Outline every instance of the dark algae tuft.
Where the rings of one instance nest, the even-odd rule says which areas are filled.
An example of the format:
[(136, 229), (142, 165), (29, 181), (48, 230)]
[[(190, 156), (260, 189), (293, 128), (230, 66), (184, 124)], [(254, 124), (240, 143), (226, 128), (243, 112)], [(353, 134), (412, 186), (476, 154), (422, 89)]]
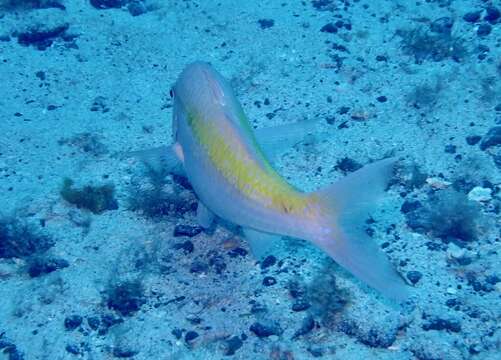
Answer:
[(402, 38), (401, 43), (402, 50), (406, 54), (414, 57), (416, 64), (422, 64), (425, 60), (437, 61), (435, 62), (451, 59), (457, 62), (461, 62), (467, 55), (467, 50), (463, 40), (453, 36), (448, 32), (433, 32), (423, 27), (419, 27), (411, 30), (400, 30), (396, 33)]
[(74, 182), (70, 179), (66, 178), (63, 183), (63, 186), (60, 192), (63, 199), (69, 203), (79, 208), (88, 210), (95, 214), (100, 214), (107, 210), (114, 210), (118, 209), (118, 204), (114, 196), (114, 187), (112, 184), (108, 184), (100, 186), (95, 186), (87, 185), (78, 189), (73, 188)]
[(445, 242), (457, 242), (462, 243), (476, 241), (478, 237), (478, 233), (477, 226), (481, 219), (482, 214), (477, 204), (469, 200), (465, 194), (451, 189), (447, 189), (432, 194), (426, 203), (406, 213), (407, 225), (415, 231), (427, 234), (440, 239)]
[(0, 258), (26, 258), (36, 254), (42, 254), (55, 244), (54, 240), (48, 236), (43, 234), (38, 231), (34, 227), (23, 221), (9, 218), (2, 218), (0, 221)]
[(130, 316), (136, 313), (146, 301), (142, 284), (138, 281), (126, 281), (110, 288), (108, 292), (107, 305), (109, 308), (117, 311), (124, 316)]

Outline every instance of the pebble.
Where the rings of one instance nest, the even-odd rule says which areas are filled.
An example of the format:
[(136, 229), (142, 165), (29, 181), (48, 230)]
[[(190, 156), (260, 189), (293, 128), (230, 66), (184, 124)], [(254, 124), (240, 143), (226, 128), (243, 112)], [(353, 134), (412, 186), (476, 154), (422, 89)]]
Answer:
[(466, 256), (466, 249), (462, 248), (451, 242), (448, 246), (447, 252), (447, 256), (449, 259), (460, 260)]
[(445, 330), (451, 332), (460, 332), (461, 330), (461, 325), (459, 321), (454, 320), (450, 320), (438, 318), (435, 318), (430, 320), (422, 326), (423, 330), (427, 331), (432, 330), (436, 330), (440, 331)]
[(69, 24), (57, 25), (59, 26), (50, 27), (46, 25), (38, 25), (33, 27), (26, 31), (18, 33), (18, 43), (22, 45), (28, 46), (30, 45), (34, 46), (39, 50), (44, 50), (51, 46), (55, 38), (62, 36), (69, 29)]
[(65, 350), (69, 353), (76, 355), (80, 354), (80, 350), (78, 346), (79, 345), (73, 344), (68, 344), (67, 346), (66, 344)]
[(141, 0), (135, 0), (137, 1), (132, 1), (132, 2), (128, 4), (127, 8), (130, 14), (135, 17), (146, 13), (147, 11), (147, 9), (143, 1)]
[(72, 315), (67, 317), (66, 317), (64, 321), (64, 325), (66, 329), (67, 330), (71, 331), (76, 329), (76, 328), (80, 326), (83, 320), (82, 316), (78, 315)]
[(244, 257), (249, 253), (244, 248), (238, 247), (234, 249), (233, 249), (228, 252), (228, 256), (232, 258), (234, 258), (238, 256)]
[(297, 300), (292, 306), (292, 310), (296, 312), (298, 312), (306, 310), (311, 306), (308, 302), (302, 299)]
[(464, 15), (463, 18), (466, 22), (473, 23), (474, 23), (480, 20), (481, 15), (481, 11), (476, 11), (472, 12), (469, 12)]
[(401, 207), (400, 211), (405, 214), (415, 210), (421, 207), (422, 207), (421, 202), (417, 201), (418, 200), (414, 201), (405, 200)]
[(100, 321), (98, 317), (94, 316), (92, 316), (87, 318), (87, 322), (89, 326), (92, 330), (96, 330), (98, 329), (100, 325)]
[(408, 271), (406, 275), (407, 279), (414, 285), (422, 278), (422, 273), (421, 273), (418, 271)]
[(477, 135), (473, 135), (466, 137), (466, 141), (468, 145), (475, 145), (481, 140), (481, 136)]
[(492, 127), (483, 138), (482, 143), (481, 141), (480, 148), (481, 150), (485, 150), (493, 146), (501, 145), (501, 126), (495, 126), (497, 127)]
[(495, 286), (494, 284), (494, 288), (495, 288), (497, 292), (501, 294), (501, 282), (498, 282)]
[(240, 349), (243, 345), (243, 341), (238, 336), (234, 336), (224, 342), (224, 355), (229, 356), (234, 355), (236, 351)]
[(330, 33), (337, 33), (338, 31), (338, 29), (333, 23), (329, 23), (325, 25), (320, 29), (321, 32)]
[(481, 37), (482, 37), (486, 36), (490, 34), (492, 30), (492, 27), (488, 24), (480, 24), (477, 30), (477, 35)]
[(426, 179), (426, 183), (430, 186), (437, 189), (444, 189), (451, 185), (453, 183), (444, 180), (440, 178), (436, 177), (431, 177)]
[(312, 315), (308, 315), (303, 319), (301, 327), (296, 331), (293, 337), (293, 339), (303, 335), (307, 334), (313, 330), (315, 326), (315, 323), (313, 318)]
[(50, 273), (56, 271), (56, 270), (65, 268), (69, 266), (69, 264), (66, 260), (62, 259), (44, 259), (36, 258), (30, 265), (28, 271), (29, 275), (33, 278), (41, 275)]
[(196, 331), (189, 331), (185, 334), (185, 338), (184, 338), (186, 343), (189, 343), (196, 339), (199, 335)]
[(181, 225), (176, 225), (174, 229), (174, 237), (186, 236), (187, 237), (193, 237), (197, 235), (202, 232), (203, 229), (199, 226)]
[(260, 263), (261, 269), (265, 269), (274, 265), (276, 265), (275, 264), (277, 260), (275, 256), (271, 255), (269, 255)]
[(468, 194), (468, 199), (473, 201), (482, 202), (490, 201), (492, 198), (492, 189), (488, 188), (484, 188), (479, 186), (475, 186)]
[(128, 1), (125, 0), (90, 0), (90, 3), (94, 8), (99, 9), (120, 8)]
[(265, 29), (270, 28), (274, 26), (274, 20), (272, 19), (259, 19), (258, 22), (260, 26), (261, 29)]
[(451, 17), (442, 17), (430, 23), (430, 30), (433, 32), (441, 34), (450, 34), (453, 26), (454, 22)]
[(453, 295), (457, 294), (457, 290), (456, 289), (452, 287), (448, 287), (446, 291), (447, 293), (448, 294)]
[(270, 276), (266, 276), (263, 280), (263, 282), (262, 282), (264, 286), (272, 286), (276, 284), (277, 282), (275, 278)]
[(209, 269), (209, 268), (208, 264), (198, 260), (196, 260), (191, 264), (190, 268), (190, 272), (193, 273), (207, 273)]
[(484, 20), (488, 21), (489, 23), (493, 25), (497, 23), (501, 16), (501, 11), (498, 9), (492, 6), (490, 6), (486, 8), (486, 14), (484, 18)]
[(265, 324), (258, 322), (254, 322), (250, 327), (250, 331), (260, 338), (267, 337), (274, 335), (280, 336), (283, 333), (283, 331), (278, 323), (274, 322), (269, 322)]
[(183, 249), (184, 254), (192, 253), (194, 250), (194, 245), (190, 240), (184, 241), (186, 242), (176, 244), (172, 247), (177, 250)]

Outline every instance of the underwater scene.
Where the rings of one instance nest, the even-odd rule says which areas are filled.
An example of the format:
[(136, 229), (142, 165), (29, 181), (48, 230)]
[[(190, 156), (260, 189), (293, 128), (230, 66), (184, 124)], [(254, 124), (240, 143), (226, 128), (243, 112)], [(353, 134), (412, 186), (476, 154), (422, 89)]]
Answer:
[(184, 359), (299, 360), (303, 359), (460, 360), (500, 360), (501, 348), (501, 0), (217, 0), (0, 0), (0, 360), (63, 359)]

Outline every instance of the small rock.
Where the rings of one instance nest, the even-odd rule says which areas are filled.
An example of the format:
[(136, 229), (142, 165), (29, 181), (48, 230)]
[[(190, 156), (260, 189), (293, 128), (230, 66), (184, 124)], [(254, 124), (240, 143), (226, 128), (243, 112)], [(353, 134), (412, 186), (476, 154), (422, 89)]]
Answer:
[(277, 261), (274, 255), (269, 255), (260, 263), (261, 269), (265, 269), (274, 265), (275, 265), (276, 261)]
[(100, 325), (100, 321), (98, 317), (94, 316), (92, 316), (87, 318), (87, 322), (89, 326), (92, 330), (96, 330), (98, 329)]
[(486, 36), (490, 34), (492, 30), (492, 27), (488, 24), (480, 24), (477, 30), (477, 35), (481, 37), (482, 37)]
[(313, 330), (315, 326), (315, 323), (313, 318), (312, 315), (308, 315), (303, 319), (301, 327), (296, 331), (293, 337), (293, 339), (303, 335), (307, 334)]
[(460, 247), (453, 243), (449, 243), (447, 251), (447, 254), (448, 258), (453, 259), (460, 259), (466, 256), (466, 249)]
[(64, 321), (64, 325), (66, 329), (66, 330), (70, 331), (74, 330), (81, 325), (81, 324), (83, 320), (82, 316), (78, 315), (72, 315), (67, 317), (66, 317)]
[(261, 29), (265, 29), (270, 28), (274, 26), (274, 20), (272, 19), (259, 19), (258, 22), (260, 26)]
[(116, 347), (113, 350), (113, 356), (117, 358), (129, 358), (133, 357), (138, 354), (138, 351), (131, 350), (126, 348)]
[(124, 320), (120, 318), (116, 317), (112, 314), (105, 314), (101, 316), (101, 326), (98, 332), (99, 335), (105, 335), (108, 331), (108, 329), (117, 324), (123, 323)]
[(264, 286), (271, 286), (276, 284), (277, 282), (275, 278), (270, 276), (266, 276), (263, 280), (263, 282), (262, 282)]
[(475, 186), (468, 194), (468, 199), (473, 201), (482, 202), (490, 201), (492, 198), (492, 189), (488, 188), (482, 188), (484, 187)]
[(333, 167), (337, 170), (341, 170), (344, 173), (354, 172), (362, 167), (362, 165), (351, 158), (345, 157), (337, 162), (337, 164)]
[(449, 144), (447, 145), (446, 145), (444, 150), (446, 153), (450, 153), (452, 154), (456, 153), (457, 149), (457, 147), (455, 145)]
[(66, 344), (65, 350), (69, 353), (76, 355), (80, 354), (80, 350), (78, 346), (79, 345), (73, 344), (68, 344), (67, 346)]
[(422, 278), (422, 273), (421, 273), (418, 271), (408, 271), (406, 275), (410, 282), (414, 285)]
[(171, 334), (175, 336), (176, 339), (180, 339), (182, 336), (183, 331), (181, 329), (177, 328), (176, 328), (171, 331)]
[(244, 257), (249, 253), (244, 248), (238, 247), (234, 249), (233, 249), (228, 252), (228, 256), (232, 257), (230, 258), (236, 258), (234, 257), (240, 256)]
[(311, 305), (306, 301), (302, 299), (297, 300), (292, 306), (292, 310), (296, 312), (304, 311), (305, 310), (309, 308), (310, 308)]
[(497, 126), (491, 128), (484, 137), (480, 145), (480, 150), (485, 150), (493, 146), (501, 145), (501, 126)]
[(36, 47), (39, 50), (44, 50), (51, 46), (54, 40), (55, 39), (63, 35), (69, 29), (69, 24), (64, 24), (52, 27), (48, 27), (47, 25), (38, 25), (18, 34), (18, 43), (22, 45), (27, 46), (31, 45)]
[(145, 5), (142, 0), (136, 0), (131, 2), (130, 2), (127, 7), (128, 10), (131, 15), (135, 17), (146, 13), (147, 11), (147, 9)]
[(476, 135), (473, 135), (466, 137), (466, 141), (468, 145), (475, 145), (481, 140), (481, 136)]
[(222, 274), (222, 273), (226, 268), (226, 264), (223, 257), (222, 256), (217, 254), (213, 254), (209, 259), (209, 266), (213, 267), (215, 270), (217, 274)]
[(50, 273), (56, 271), (56, 270), (65, 268), (69, 266), (69, 264), (66, 260), (62, 259), (44, 259), (38, 258), (33, 260), (30, 265), (28, 271), (29, 275), (33, 278), (41, 275)]
[(338, 29), (333, 23), (329, 23), (325, 25), (320, 29), (321, 32), (330, 33), (337, 33), (338, 31)]
[(415, 210), (421, 207), (422, 206), (420, 202), (418, 201), (412, 201), (406, 200), (402, 205), (400, 211), (405, 214)]
[(436, 177), (431, 177), (426, 179), (426, 183), (433, 188), (438, 189), (444, 189), (451, 185), (453, 183), (444, 180), (440, 178)]
[(452, 295), (456, 295), (457, 293), (457, 289), (453, 287), (448, 287), (446, 290), (447, 294)]
[(495, 285), (494, 286), (494, 287), (497, 292), (501, 294), (501, 282), (499, 282)]
[(174, 231), (174, 237), (186, 236), (187, 237), (193, 237), (197, 235), (202, 232), (203, 229), (199, 226), (181, 225), (176, 225)]
[(209, 265), (206, 263), (199, 260), (194, 260), (196, 261), (193, 261), (190, 267), (190, 272), (193, 273), (207, 273), (209, 269)]
[(176, 244), (172, 247), (177, 250), (183, 249), (184, 254), (192, 253), (194, 251), (194, 247), (193, 243), (189, 240), (185, 241), (186, 242)]
[(90, 0), (90, 3), (94, 8), (99, 9), (101, 9), (120, 8), (126, 4), (127, 0)]
[(449, 35), (453, 26), (454, 22), (451, 17), (443, 17), (433, 21), (430, 25), (430, 29), (432, 32)]
[(185, 338), (184, 338), (186, 343), (189, 343), (196, 339), (200, 335), (195, 331), (189, 331), (185, 334)]
[(265, 324), (257, 322), (254, 322), (250, 327), (250, 331), (260, 338), (267, 337), (274, 335), (278, 335), (276, 336), (282, 335), (283, 331), (278, 323), (274, 322), (270, 322)]
[(473, 23), (478, 22), (480, 19), (481, 15), (481, 11), (476, 11), (472, 12), (469, 12), (464, 15), (463, 18), (466, 22)]
[(445, 330), (451, 332), (460, 332), (461, 330), (461, 325), (458, 321), (438, 318), (434, 318), (423, 324), (422, 328), (426, 331), (432, 330), (436, 330), (440, 331)]
[(242, 347), (243, 343), (243, 341), (238, 336), (234, 336), (224, 342), (224, 355), (229, 356), (234, 355), (236, 351)]
[(489, 23), (493, 25), (497, 23), (501, 16), (501, 11), (498, 9), (492, 6), (490, 6), (486, 8), (486, 14), (484, 18), (484, 20), (488, 21)]

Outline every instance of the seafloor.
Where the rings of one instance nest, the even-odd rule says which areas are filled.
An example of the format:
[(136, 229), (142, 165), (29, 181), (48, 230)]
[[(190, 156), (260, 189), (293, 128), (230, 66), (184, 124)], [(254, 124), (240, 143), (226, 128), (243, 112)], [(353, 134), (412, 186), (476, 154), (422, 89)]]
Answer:
[[(500, 171), (501, 161), (501, 1), (395, 1), (285, 0), (281, 1), (41, 0), (1, 0), (0, 23), (0, 359), (315, 359), (501, 359)], [(413, 290), (413, 298), (402, 306), (390, 302), (340, 268), (322, 252), (298, 240), (285, 242), (277, 254), (257, 263), (237, 228), (225, 224), (204, 232), (195, 223), (196, 198), (185, 177), (148, 168), (127, 153), (170, 144), (172, 104), (168, 91), (185, 65), (196, 60), (208, 61), (230, 81), (256, 129), (303, 122), (316, 130), (278, 150), (273, 161), (278, 171), (297, 187), (308, 191), (324, 186), (367, 163), (390, 155), (401, 158), (399, 169), (385, 199), (367, 223), (369, 235), (380, 245)], [(273, 132), (287, 135), (286, 125)]]

